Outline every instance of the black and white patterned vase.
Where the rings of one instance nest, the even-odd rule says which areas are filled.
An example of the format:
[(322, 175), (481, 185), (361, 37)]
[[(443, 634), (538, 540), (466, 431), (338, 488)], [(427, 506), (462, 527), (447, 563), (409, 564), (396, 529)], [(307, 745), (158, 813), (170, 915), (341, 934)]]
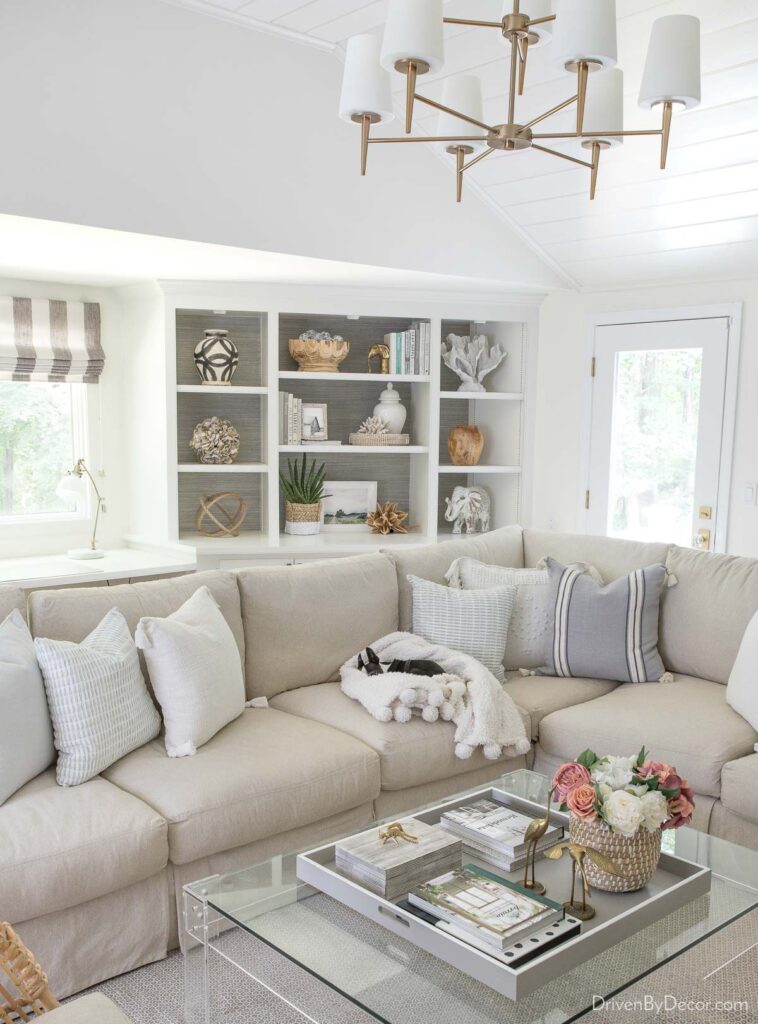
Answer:
[(194, 360), (203, 384), (211, 386), (228, 386), (239, 364), (239, 350), (230, 338), (228, 330), (206, 329), (204, 333), (204, 337), (196, 346), (194, 352)]

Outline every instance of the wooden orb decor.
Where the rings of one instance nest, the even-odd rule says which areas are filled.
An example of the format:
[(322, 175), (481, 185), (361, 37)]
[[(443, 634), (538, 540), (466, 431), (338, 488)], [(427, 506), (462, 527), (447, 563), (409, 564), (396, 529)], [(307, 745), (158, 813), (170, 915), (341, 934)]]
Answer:
[[(247, 512), (247, 503), (240, 494), (233, 492), (223, 492), (216, 494), (202, 497), (200, 505), (196, 515), (196, 529), (199, 534), (207, 538), (230, 537), (238, 537)], [(207, 517), (215, 526), (205, 526), (204, 522)], [(227, 500), (232, 503), (233, 511), (223, 504)], [(235, 509), (233, 503), (237, 503)]]
[(408, 513), (399, 510), (397, 504), (393, 502), (378, 503), (375, 511), (368, 514), (367, 523), (374, 534), (388, 535), (392, 533), (407, 534), (409, 530), (401, 524), (408, 518)]
[(452, 428), (448, 437), (448, 449), (452, 464), (458, 466), (472, 466), (477, 465), (481, 457), (484, 444), (484, 438), (478, 427), (459, 424)]

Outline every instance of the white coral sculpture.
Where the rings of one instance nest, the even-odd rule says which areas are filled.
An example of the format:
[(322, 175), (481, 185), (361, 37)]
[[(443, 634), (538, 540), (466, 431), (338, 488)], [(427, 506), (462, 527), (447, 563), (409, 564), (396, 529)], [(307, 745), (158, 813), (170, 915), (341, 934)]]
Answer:
[(472, 337), (450, 334), (442, 344), (442, 356), (444, 363), (463, 381), (458, 390), (464, 392), (482, 392), (486, 390), (482, 383), (485, 377), (495, 369), (506, 358), (507, 352), (497, 343), (491, 344), (485, 334)]
[(388, 427), (386, 422), (379, 416), (370, 416), (360, 425), (358, 433), (374, 435), (382, 435), (388, 433)]

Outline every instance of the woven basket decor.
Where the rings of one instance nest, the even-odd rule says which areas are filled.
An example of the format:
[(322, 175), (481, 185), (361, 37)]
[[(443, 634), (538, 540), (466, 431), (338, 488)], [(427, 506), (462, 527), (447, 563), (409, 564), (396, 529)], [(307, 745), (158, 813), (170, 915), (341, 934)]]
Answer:
[(387, 433), (383, 434), (361, 433), (356, 432), (349, 435), (349, 444), (357, 446), (399, 446), (408, 445), (410, 440), (409, 434), (397, 434)]
[(320, 521), (320, 503), (306, 504), (295, 504), (285, 501), (285, 517), (287, 522), (298, 523), (311, 523)]
[(641, 827), (632, 838), (626, 838), (613, 832), (606, 823), (601, 821), (589, 822), (578, 819), (572, 815), (570, 819), (570, 838), (573, 843), (596, 850), (611, 859), (621, 871), (620, 877), (599, 869), (588, 856), (584, 858), (584, 866), (588, 884), (596, 889), (609, 892), (630, 892), (638, 890), (649, 882), (656, 870), (660, 858), (662, 834), (660, 829), (652, 833)]

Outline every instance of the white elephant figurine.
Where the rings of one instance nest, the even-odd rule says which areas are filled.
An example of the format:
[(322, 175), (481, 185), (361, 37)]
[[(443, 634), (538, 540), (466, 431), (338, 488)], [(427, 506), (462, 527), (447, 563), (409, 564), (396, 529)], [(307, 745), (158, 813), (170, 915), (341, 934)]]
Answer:
[(466, 487), (462, 486), (456, 486), (451, 498), (445, 498), (446, 506), (445, 519), (449, 522), (453, 522), (453, 534), (458, 535), (462, 533), (462, 528), (465, 523), (467, 535), (479, 532), (483, 533), (489, 531), (491, 499), (488, 492), (481, 486)]

